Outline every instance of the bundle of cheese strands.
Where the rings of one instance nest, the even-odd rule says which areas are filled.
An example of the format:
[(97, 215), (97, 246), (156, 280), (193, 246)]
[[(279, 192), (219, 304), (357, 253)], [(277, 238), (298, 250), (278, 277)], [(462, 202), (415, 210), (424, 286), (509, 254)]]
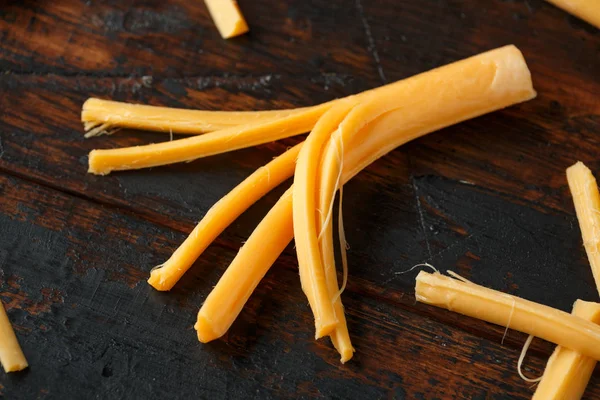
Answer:
[[(170, 290), (208, 246), (231, 222), (268, 192), (293, 175), (295, 184), (280, 198), (242, 247), (200, 309), (196, 326), (199, 341), (207, 342), (222, 336), (229, 328), (262, 278), (291, 240), (295, 237), (301, 284), (315, 318), (316, 338), (330, 336), (344, 363), (354, 354), (346, 324), (333, 254), (332, 204), (336, 193), (342, 185), (375, 160), (404, 143), (434, 131), (535, 97), (530, 74), (521, 52), (515, 46), (506, 46), (372, 90), (312, 107), (276, 111), (238, 112), (195, 111), (131, 105), (92, 99), (85, 103), (82, 116), (86, 129), (96, 134), (122, 127), (137, 128), (194, 135), (187, 138), (149, 145), (109, 150), (93, 150), (89, 157), (89, 173), (107, 174), (113, 171), (144, 168), (183, 162), (310, 132), (305, 142), (292, 148), (251, 175), (211, 208), (186, 240), (165, 263), (152, 270), (149, 283), (158, 290)], [(339, 229), (343, 242), (343, 226)]]

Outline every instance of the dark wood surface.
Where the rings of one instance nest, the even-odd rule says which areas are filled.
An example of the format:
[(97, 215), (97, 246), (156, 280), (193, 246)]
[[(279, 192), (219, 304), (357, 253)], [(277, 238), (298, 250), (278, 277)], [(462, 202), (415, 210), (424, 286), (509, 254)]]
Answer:
[[(579, 159), (600, 174), (600, 31), (540, 0), (307, 1), (239, 0), (251, 29), (250, 34), (226, 42), (219, 37), (202, 1), (0, 0), (0, 299), (5, 303), (31, 367), (20, 374), (0, 375), (0, 394), (8, 399), (155, 398), (267, 398), (528, 399), (534, 390), (516, 374), (516, 364), (525, 336), (512, 330), (501, 344), (504, 329), (414, 302), (414, 274), (396, 274), (422, 261), (455, 271), (479, 283), (568, 311), (576, 298), (598, 301), (563, 170)], [(535, 100), (443, 130), (399, 148), (358, 175), (345, 189), (345, 221), (349, 243), (350, 279), (344, 298), (356, 352), (354, 360), (342, 366), (328, 340), (314, 341), (311, 315), (299, 286), (295, 253), (290, 246), (260, 285), (227, 336), (206, 346), (198, 343), (192, 327), (199, 306), (258, 221), (282, 192), (280, 188), (248, 211), (217, 240), (170, 293), (158, 293), (145, 283), (149, 270), (166, 259), (214, 202), (251, 172), (300, 139), (295, 138), (190, 163), (99, 177), (86, 174), (88, 151), (165, 140), (163, 135), (144, 132), (121, 132), (113, 136), (84, 140), (79, 115), (83, 101), (90, 96), (166, 106), (227, 110), (252, 110), (310, 105), (376, 87), (510, 42), (518, 46), (526, 57), (539, 96)], [(554, 346), (537, 339), (526, 362), (528, 375), (539, 375)], [(600, 398), (600, 374), (594, 374), (585, 398)]]

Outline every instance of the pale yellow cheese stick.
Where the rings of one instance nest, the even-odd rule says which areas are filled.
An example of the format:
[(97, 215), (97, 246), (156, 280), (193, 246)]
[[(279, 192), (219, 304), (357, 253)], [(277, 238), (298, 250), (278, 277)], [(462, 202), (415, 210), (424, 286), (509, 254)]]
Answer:
[(29, 366), (20, 346), (2, 303), (0, 301), (0, 361), (6, 373), (23, 370)]
[[(551, 356), (546, 366), (544, 373), (533, 397), (533, 400), (576, 400), (581, 399), (583, 395), (597, 363), (595, 359), (587, 357), (577, 352), (564, 347), (558, 346)], [(592, 322), (595, 324), (600, 324), (600, 304), (578, 300), (574, 304), (572, 315)]]
[(248, 30), (248, 26), (238, 6), (237, 1), (233, 0), (204, 0), (207, 6), (213, 20), (222, 37), (225, 39), (237, 36), (247, 32)]
[(546, 0), (573, 15), (578, 17), (600, 29), (600, 0)]
[(582, 162), (578, 162), (567, 169), (567, 179), (575, 207), (584, 245), (596, 284), (600, 294), (600, 196), (596, 180), (590, 170)]
[(596, 360), (600, 360), (600, 326), (571, 314), (553, 308), (481, 286), (470, 282), (465, 282), (437, 273), (429, 273), (421, 270), (416, 279), (416, 291), (415, 296), (418, 301), (519, 331), (529, 334), (578, 352)]

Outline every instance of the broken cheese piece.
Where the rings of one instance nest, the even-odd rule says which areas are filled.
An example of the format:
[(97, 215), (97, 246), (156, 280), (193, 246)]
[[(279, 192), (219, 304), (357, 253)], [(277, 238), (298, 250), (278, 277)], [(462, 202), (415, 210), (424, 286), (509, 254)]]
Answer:
[(600, 195), (596, 180), (590, 170), (581, 162), (578, 162), (567, 169), (567, 178), (576, 211), (577, 217), (580, 227), (584, 245), (597, 287), (600, 293)]
[(213, 20), (222, 37), (226, 39), (240, 35), (249, 31), (248, 26), (238, 6), (237, 1), (233, 0), (204, 0)]
[(600, 1), (596, 0), (546, 0), (571, 14), (576, 16), (600, 29)]
[(544, 339), (548, 341), (583, 354), (596, 360), (600, 360), (600, 326), (578, 317), (553, 308), (481, 286), (470, 282), (465, 282), (437, 273), (429, 273), (421, 270), (416, 279), (416, 289), (415, 296), (418, 301), (519, 331)]
[(4, 307), (0, 301), (0, 361), (6, 373), (23, 370), (29, 366), (26, 359), (19, 344)]
[[(592, 358), (587, 357), (575, 351), (559, 346), (558, 346), (550, 358), (548, 362), (541, 380), (532, 399), (533, 400), (576, 400), (581, 399), (594, 370), (597, 362)], [(575, 303), (572, 314), (583, 319), (590, 321), (596, 324), (600, 324), (600, 304), (578, 300)]]

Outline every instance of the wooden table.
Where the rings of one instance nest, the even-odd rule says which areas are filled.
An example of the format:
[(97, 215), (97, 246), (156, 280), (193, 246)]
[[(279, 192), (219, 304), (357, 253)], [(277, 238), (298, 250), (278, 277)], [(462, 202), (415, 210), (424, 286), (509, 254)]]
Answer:
[[(516, 362), (526, 335), (511, 331), (501, 345), (502, 328), (414, 302), (414, 273), (396, 274), (422, 261), (453, 270), (478, 283), (569, 311), (575, 299), (598, 300), (563, 170), (579, 159), (600, 175), (600, 31), (539, 0), (471, 0), (239, 1), (251, 28), (250, 34), (227, 42), (218, 36), (202, 1), (159, 1), (25, 0), (1, 2), (0, 9), (0, 295), (32, 367), (20, 374), (0, 375), (0, 391), (7, 399), (160, 398), (267, 398), (528, 399), (534, 391), (516, 375)], [(111, 148), (166, 140), (166, 135), (125, 131), (84, 141), (79, 115), (83, 101), (92, 96), (140, 103), (204, 109), (249, 110), (305, 106), (369, 89), (511, 42), (525, 54), (539, 95), (535, 100), (443, 130), (406, 145), (377, 162), (346, 186), (344, 207), (350, 258), (350, 281), (344, 299), (357, 356), (344, 366), (327, 340), (314, 341), (311, 314), (300, 288), (294, 249), (290, 246), (265, 278), (226, 337), (207, 345), (199, 344), (192, 328), (197, 310), (242, 243), (284, 188), (268, 195), (224, 233), (171, 292), (158, 293), (145, 283), (150, 268), (165, 261), (214, 202), (251, 172), (300, 139), (292, 139), (183, 164), (100, 177), (87, 174), (87, 153), (94, 148)], [(531, 348), (525, 373), (538, 376), (554, 346), (538, 339)], [(586, 398), (600, 398), (600, 373), (594, 375)]]

